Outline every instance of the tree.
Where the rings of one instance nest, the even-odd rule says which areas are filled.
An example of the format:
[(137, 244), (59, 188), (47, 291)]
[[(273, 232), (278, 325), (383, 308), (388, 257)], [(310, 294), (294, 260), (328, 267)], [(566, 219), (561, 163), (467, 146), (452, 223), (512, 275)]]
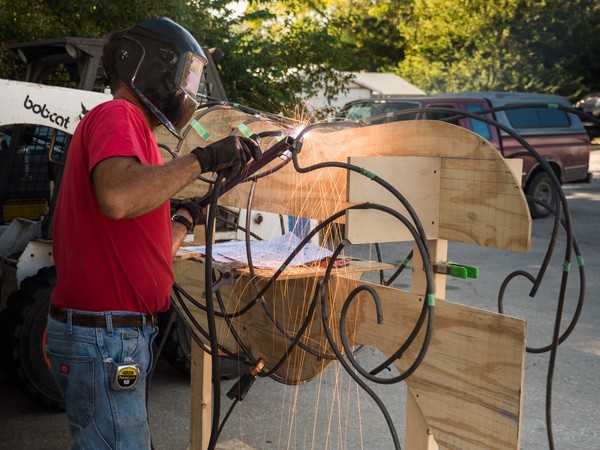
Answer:
[[(303, 1), (251, 1), (247, 12), (233, 28), (236, 32), (230, 54), (227, 58), (227, 69), (223, 71), (224, 78), (232, 88), (232, 95), (237, 99), (259, 108), (274, 111), (283, 111), (288, 115), (296, 114), (300, 104), (300, 114), (306, 113), (301, 106), (302, 98), (310, 96), (322, 88), (328, 96), (337, 95), (344, 78), (335, 67), (339, 68), (344, 62), (344, 55), (348, 55), (331, 31), (329, 13)], [(230, 71), (232, 63), (242, 69)]]
[(559, 0), (503, 0), (491, 3), (486, 0), (470, 0), (459, 2), (452, 0), (415, 0), (412, 14), (401, 28), (408, 45), (405, 58), (395, 66), (396, 72), (431, 93), (467, 90), (510, 90), (554, 93), (566, 96), (575, 97), (586, 91), (596, 78), (588, 69), (591, 63), (597, 70), (597, 50), (598, 38), (591, 35), (592, 27), (598, 27), (598, 8), (595, 0), (573, 0), (566, 2)]
[(77, 0), (39, 0), (17, 1), (0, 0), (0, 7), (4, 13), (0, 17), (0, 76), (5, 78), (24, 79), (24, 68), (14, 53), (7, 49), (8, 44), (56, 37), (71, 36), (93, 38), (104, 38), (112, 31), (128, 27), (146, 19), (158, 16), (167, 16), (186, 27), (202, 45), (209, 47), (224, 47), (228, 49), (235, 37), (229, 29), (234, 21), (228, 8), (232, 0), (205, 0), (201, 1), (173, 0), (139, 0), (117, 1)]
[(165, 15), (184, 25), (204, 46), (220, 48), (225, 56), (219, 64), (221, 77), (228, 96), (231, 100), (273, 112), (292, 114), (303, 99), (322, 89), (330, 99), (343, 89), (344, 71), (393, 71), (430, 93), (472, 90), (508, 90), (550, 92), (574, 98), (585, 92), (600, 89), (600, 7), (598, 0), (496, 0), (314, 0), (248, 0), (246, 11), (237, 17), (228, 12), (233, 0), (130, 0), (126, 2), (89, 0), (0, 0), (0, 77), (23, 79), (22, 67), (13, 53), (6, 50), (6, 44), (61, 36), (102, 37), (112, 30), (126, 27), (150, 17)]

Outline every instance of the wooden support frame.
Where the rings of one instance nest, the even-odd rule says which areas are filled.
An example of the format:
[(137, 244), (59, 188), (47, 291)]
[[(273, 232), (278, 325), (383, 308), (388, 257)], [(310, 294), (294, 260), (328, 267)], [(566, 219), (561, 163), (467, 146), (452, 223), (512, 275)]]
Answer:
[[(327, 160), (348, 161), (390, 181), (405, 195), (423, 221), (432, 262), (445, 262), (447, 258), (447, 241), (454, 241), (516, 251), (529, 251), (531, 219), (515, 173), (488, 142), (464, 129), (440, 122), (414, 121), (345, 129), (333, 125), (323, 132), (306, 135), (298, 162), (305, 167)], [(520, 320), (445, 300), (445, 275), (435, 274), (435, 328), (430, 348), (423, 363), (408, 380), (406, 446), (411, 449), (464, 448), (519, 449), (525, 350), (525, 323)], [(261, 180), (254, 194), (254, 205), (259, 210), (323, 220), (337, 210), (357, 202), (377, 201), (399, 209), (397, 199), (385, 198), (372, 181), (336, 170), (298, 175), (289, 165)], [(424, 280), (422, 262), (415, 251), (411, 292), (377, 285), (370, 286), (380, 295), (387, 320), (376, 326), (374, 308), (360, 298), (351, 308), (347, 321), (352, 323), (351, 343), (371, 345), (387, 354), (392, 353), (409, 331), (423, 305)], [(299, 276), (283, 277), (264, 298), (293, 336), (296, 324), (290, 319), (305, 312), (321, 273), (309, 272)], [(251, 313), (233, 321), (233, 325), (252, 351), (266, 359), (268, 366), (286, 346), (287, 338), (258, 313)], [(343, 219), (351, 242), (386, 242), (411, 239), (409, 234), (377, 218), (377, 233), (368, 227), (373, 220), (368, 211), (352, 211)], [(291, 382), (304, 381), (318, 375), (324, 365), (295, 350), (282, 369)], [(339, 271), (330, 279), (330, 295), (327, 306), (330, 317), (337, 317), (348, 293), (360, 283), (355, 277)], [(194, 258), (175, 263), (176, 280), (198, 299), (204, 287)], [(235, 283), (222, 289), (227, 308), (238, 309), (253, 298), (251, 280), (241, 272)], [(204, 116), (204, 128), (211, 130), (211, 139), (216, 139), (217, 130), (235, 129), (234, 122), (244, 119), (243, 114), (228, 115), (227, 111), (220, 110)], [(204, 449), (205, 436), (197, 429), (199, 423), (206, 424), (207, 408), (192, 407), (192, 449)], [(206, 404), (206, 374), (195, 372), (192, 379), (193, 404)], [(248, 187), (241, 185), (222, 198), (225, 205), (245, 207)], [(321, 325), (315, 321), (305, 342), (327, 352), (327, 344)], [(223, 321), (219, 321), (219, 343), (234, 350), (237, 344)], [(182, 197), (197, 196), (207, 191), (205, 185), (197, 184), (181, 193)], [(416, 350), (410, 350), (396, 364), (401, 372), (414, 359)], [(195, 319), (204, 324), (207, 320), (202, 311), (194, 310)], [(265, 281), (270, 274), (258, 273), (258, 281)], [(195, 144), (187, 142), (184, 147), (193, 148)], [(415, 345), (423, 339), (422, 332)]]

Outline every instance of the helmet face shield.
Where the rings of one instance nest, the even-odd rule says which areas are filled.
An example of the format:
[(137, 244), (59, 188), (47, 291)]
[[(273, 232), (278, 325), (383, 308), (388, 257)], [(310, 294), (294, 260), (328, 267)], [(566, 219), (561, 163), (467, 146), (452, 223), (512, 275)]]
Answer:
[(185, 57), (183, 64), (180, 64), (178, 79), (179, 79), (178, 85), (189, 95), (195, 100), (197, 94), (206, 60), (199, 55), (188, 52)]

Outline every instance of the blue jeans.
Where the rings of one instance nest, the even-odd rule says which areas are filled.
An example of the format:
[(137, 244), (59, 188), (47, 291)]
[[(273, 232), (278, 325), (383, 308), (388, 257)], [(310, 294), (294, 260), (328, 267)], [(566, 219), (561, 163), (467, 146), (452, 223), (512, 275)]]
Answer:
[[(51, 361), (53, 375), (66, 403), (66, 408), (70, 431), (74, 441), (73, 450), (93, 449), (132, 450), (151, 449), (150, 432), (147, 418), (146, 399), (146, 376), (152, 365), (152, 343), (159, 329), (151, 324), (140, 328), (112, 328), (111, 314), (97, 313), (102, 316), (106, 315), (107, 325), (101, 328), (83, 327), (61, 322), (49, 316), (47, 330), (48, 342), (47, 353)], [(125, 364), (138, 364), (140, 374), (134, 388), (119, 391), (113, 387), (116, 367)]]

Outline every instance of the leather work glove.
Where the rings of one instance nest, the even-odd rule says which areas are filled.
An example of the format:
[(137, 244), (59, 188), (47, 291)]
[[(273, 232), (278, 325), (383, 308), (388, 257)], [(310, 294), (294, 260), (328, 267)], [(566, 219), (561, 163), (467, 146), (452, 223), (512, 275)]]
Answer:
[(185, 201), (178, 202), (172, 201), (172, 212), (175, 213), (179, 208), (184, 209), (188, 211), (191, 216), (193, 220), (193, 225), (197, 225), (206, 221), (206, 208), (201, 207), (198, 203), (192, 200), (183, 200)]
[(225, 177), (229, 179), (237, 175), (241, 170), (251, 159), (258, 160), (262, 155), (261, 149), (255, 141), (246, 137), (228, 136), (205, 147), (196, 147), (192, 152), (198, 160), (201, 166), (201, 173), (225, 171)]

